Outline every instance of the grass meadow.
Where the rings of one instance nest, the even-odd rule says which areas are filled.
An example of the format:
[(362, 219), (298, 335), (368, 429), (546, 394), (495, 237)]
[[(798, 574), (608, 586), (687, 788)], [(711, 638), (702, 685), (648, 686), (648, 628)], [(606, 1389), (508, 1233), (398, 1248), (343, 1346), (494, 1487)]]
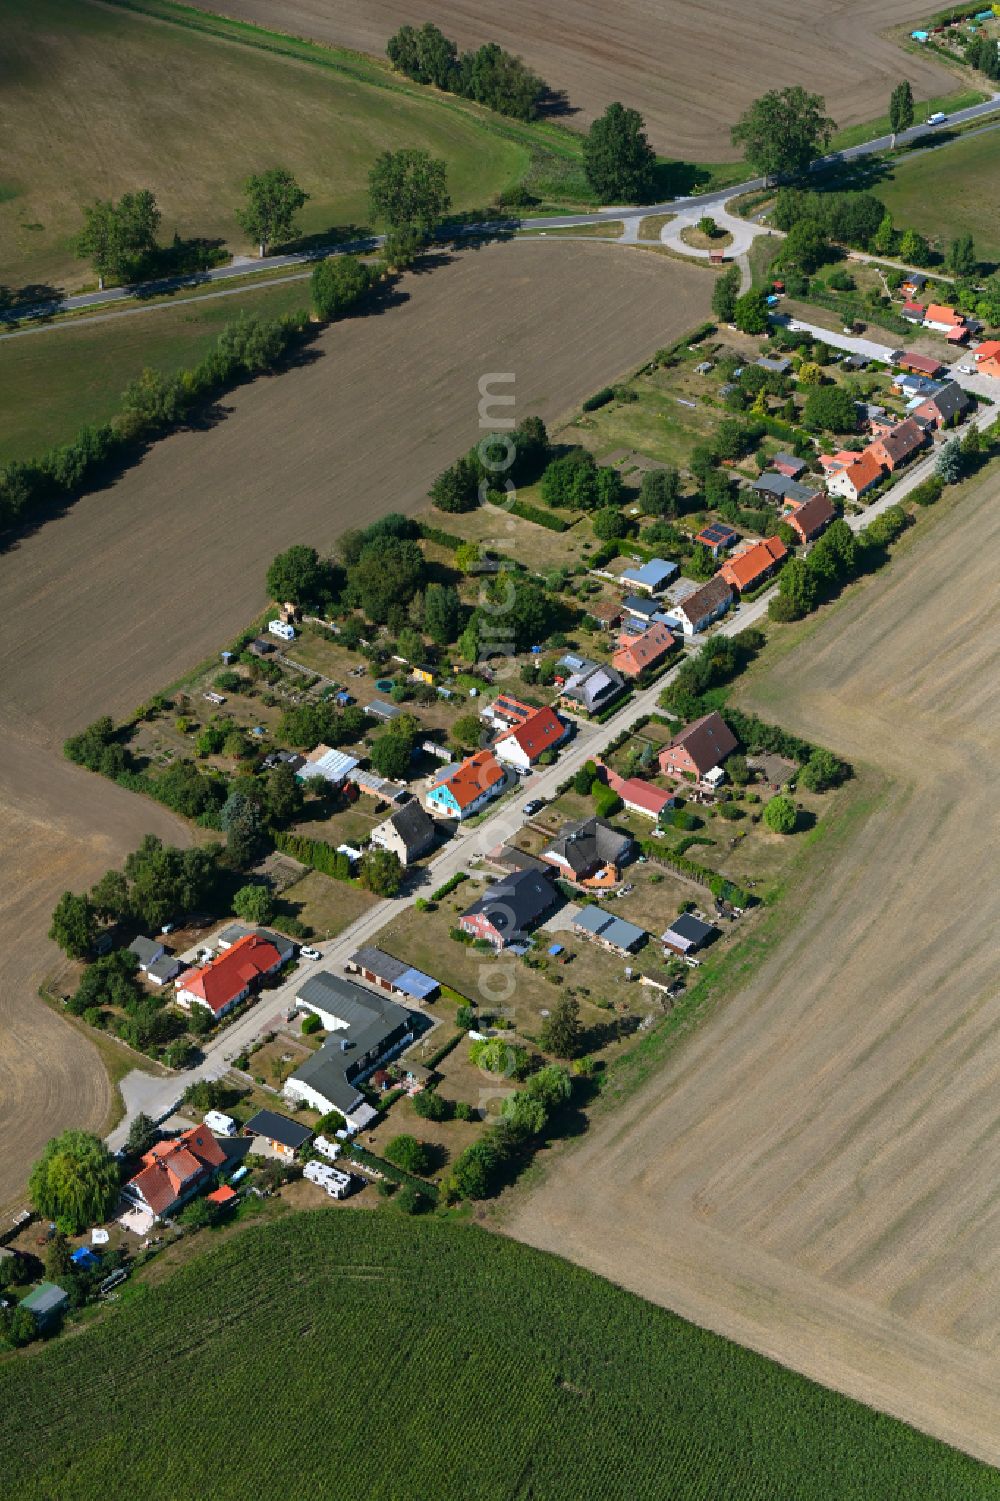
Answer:
[(0, 282), (16, 289), (31, 284), (79, 285), (92, 279), (89, 267), (75, 258), (73, 245), (86, 203), (144, 186), (155, 191), (162, 213), (161, 242), (179, 236), (224, 241), (233, 251), (250, 251), (234, 219), (245, 177), (280, 163), (294, 171), (310, 198), (300, 217), (304, 236), (322, 236), (367, 221), (367, 172), (379, 151), (416, 146), (446, 159), (454, 208), (472, 210), (525, 176), (531, 160), (533, 134), (523, 127), (506, 128), (477, 106), (439, 98), (395, 78), (387, 66), (305, 43), (281, 52), (253, 42), (266, 34), (200, 17), (207, 30), (184, 24), (182, 7), (158, 5), (164, 18), (90, 0), (4, 0), (0, 138), (9, 143), (0, 166)]

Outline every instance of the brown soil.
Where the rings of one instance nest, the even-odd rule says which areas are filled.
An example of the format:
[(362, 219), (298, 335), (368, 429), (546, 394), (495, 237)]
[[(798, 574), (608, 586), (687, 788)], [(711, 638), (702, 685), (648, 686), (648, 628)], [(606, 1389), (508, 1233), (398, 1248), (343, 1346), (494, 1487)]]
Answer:
[[(554, 89), (566, 91), (572, 111), (567, 122), (582, 129), (614, 99), (643, 112), (653, 145), (664, 155), (696, 161), (734, 160), (728, 130), (750, 102), (767, 88), (800, 84), (824, 94), (829, 112), (841, 127), (882, 116), (892, 88), (901, 78), (909, 78), (919, 99), (942, 94), (954, 87), (954, 75), (928, 58), (905, 52), (883, 34), (891, 27), (915, 24), (914, 0), (851, 0), (835, 11), (812, 2), (791, 8), (777, 0), (749, 7), (730, 0), (710, 7), (698, 0), (676, 0), (658, 7), (634, 0), (611, 6), (604, 0), (566, 0), (557, 8), (523, 0), (499, 8), (479, 0), (429, 0), (416, 15), (406, 0), (288, 0), (226, 0), (225, 13), (279, 30), (384, 56), (386, 40), (402, 24), (436, 23), (465, 50), (493, 39), (524, 58)], [(200, 0), (206, 10), (219, 5)]]
[(0, 867), (4, 872), (4, 898), (0, 915), (0, 1141), (0, 1211), (20, 1207), (28, 1169), (50, 1136), (70, 1126), (102, 1130), (113, 1105), (112, 1087), (99, 1054), (83, 1033), (59, 1017), (37, 996), (38, 987), (58, 962), (58, 952), (46, 937), (53, 905), (64, 888), (83, 889), (121, 859), (149, 831), (175, 843), (187, 843), (187, 827), (167, 812), (65, 762), (11, 726), (4, 731), (0, 759)]
[(151, 830), (180, 843), (187, 830), (164, 811), (62, 761), (61, 740), (105, 711), (121, 715), (224, 644), (264, 605), (263, 573), (275, 552), (298, 540), (329, 548), (340, 533), (391, 509), (418, 510), (435, 473), (477, 438), (478, 377), (492, 371), (514, 371), (518, 417), (537, 411), (551, 423), (594, 389), (636, 364), (706, 315), (712, 280), (699, 270), (632, 256), (597, 242), (490, 246), (402, 282), (398, 307), (335, 326), (322, 334), (301, 368), (244, 388), (226, 401), (226, 414), (216, 425), (172, 436), (109, 489), (90, 495), (0, 556), (0, 594), (19, 638), (4, 667), (4, 726), (0, 739), (0, 811), (7, 894), (0, 926), (0, 1204), (17, 1193), (37, 1152), (52, 1132), (70, 1124), (100, 1127), (112, 1101), (108, 1081), (95, 1051), (36, 998), (37, 986), (56, 957), (46, 937), (51, 909), (63, 888), (83, 889)]
[(883, 788), (867, 816), (816, 845), (781, 914), (785, 936), (753, 978), (665, 1060), (649, 1084), (600, 1118), (577, 1148), (564, 1150), (540, 1191), (510, 1209), (511, 1233), (585, 1264), (636, 1291), (996, 1464), (1000, 1459), (1000, 1263), (994, 1226), (1000, 1143), (996, 1130), (996, 937), (1000, 913), (993, 786), (1000, 730), (995, 668), (999, 623), (993, 583), (1000, 536), (995, 476), (917, 543), (751, 681), (747, 705), (849, 755), (862, 769), (862, 788)]

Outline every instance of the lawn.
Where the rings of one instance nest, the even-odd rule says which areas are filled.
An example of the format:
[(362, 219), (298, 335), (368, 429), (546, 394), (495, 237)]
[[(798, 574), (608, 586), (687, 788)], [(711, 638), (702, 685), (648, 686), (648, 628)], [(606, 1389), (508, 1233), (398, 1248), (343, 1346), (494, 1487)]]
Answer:
[(972, 233), (980, 260), (1000, 263), (1000, 217), (997, 206), (996, 182), (1000, 169), (1000, 132), (989, 131), (957, 139), (953, 144), (912, 156), (889, 169), (888, 175), (874, 188), (900, 227), (914, 227), (945, 249), (949, 240), (964, 233)]
[(285, 889), (281, 896), (279, 908), (282, 913), (294, 916), (310, 928), (313, 936), (325, 940), (336, 936), (371, 907), (378, 900), (360, 887), (333, 879), (318, 871), (308, 871), (299, 881)]
[[(6, 1489), (22, 1501), (88, 1501), (109, 1495), (109, 1477), (128, 1475), (128, 1493), (153, 1501), (283, 1496), (293, 1475), (297, 1494), (516, 1501), (525, 1497), (662, 1498), (678, 1501), (793, 1496), (799, 1501), (869, 1501), (874, 1496), (920, 1496), (923, 1501), (986, 1501), (1000, 1494), (1000, 1477), (983, 1465), (558, 1259), (468, 1225), (431, 1219), (411, 1223), (392, 1211), (375, 1215), (310, 1212), (234, 1231), (154, 1287), (138, 1285), (99, 1323), (28, 1358), (12, 1357), (0, 1365), (0, 1403), (32, 1421), (6, 1424), (0, 1446)], [(249, 1392), (261, 1394), (268, 1418), (244, 1423), (224, 1456), (203, 1435), (230, 1429)]]
[[(295, 280), (229, 295), (158, 307), (154, 310), (117, 315), (102, 321), (83, 320), (46, 331), (2, 340), (2, 357), (5, 373), (0, 408), (0, 463), (33, 457), (51, 445), (69, 441), (86, 424), (107, 421), (117, 411), (122, 390), (149, 365), (169, 374), (195, 365), (214, 344), (224, 327), (243, 313), (263, 317), (275, 317), (308, 305), (308, 281)], [(6, 210), (0, 204), (0, 222)]]
[(142, 186), (154, 189), (162, 212), (161, 243), (174, 235), (223, 240), (235, 250), (249, 250), (234, 218), (245, 176), (281, 163), (295, 172), (310, 197), (300, 217), (304, 235), (324, 235), (367, 220), (367, 173), (380, 150), (419, 147), (447, 160), (452, 204), (457, 211), (482, 207), (499, 191), (521, 180), (529, 167), (536, 131), (506, 126), (475, 106), (439, 99), (394, 77), (386, 66), (334, 50), (288, 42), (284, 52), (260, 44), (268, 35), (198, 17), (208, 31), (194, 30), (182, 7), (156, 4), (166, 22), (119, 7), (99, 6), (87, 0), (10, 0), (4, 7), (4, 136), (18, 148), (6, 151), (0, 193), (0, 281), (16, 288), (31, 283), (77, 284), (92, 279), (71, 246), (85, 203)]

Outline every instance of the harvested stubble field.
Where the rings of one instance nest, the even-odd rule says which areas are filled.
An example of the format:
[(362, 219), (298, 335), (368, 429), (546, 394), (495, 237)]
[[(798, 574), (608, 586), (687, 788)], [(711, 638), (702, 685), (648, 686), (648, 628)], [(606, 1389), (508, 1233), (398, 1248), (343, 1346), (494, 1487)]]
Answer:
[[(180, 1242), (131, 1282), (99, 1325), (44, 1349), (0, 1361), (0, 1403), (31, 1415), (31, 1423), (8, 1423), (0, 1435), (0, 1463), (9, 1494), (23, 1501), (84, 1501), (140, 1495), (146, 1501), (240, 1501), (249, 1493), (268, 1501), (287, 1495), (292, 1474), (297, 1495), (446, 1501), (674, 1500), (681, 1501), (875, 1501), (986, 1501), (1000, 1494), (1000, 1477), (929, 1439), (688, 1324), (566, 1263), (466, 1225), (406, 1217), (390, 1208), (368, 1215), (348, 1208), (289, 1214), (272, 1223), (223, 1232), (206, 1255), (207, 1234)], [(266, 1419), (245, 1423), (222, 1461), (203, 1431), (224, 1429), (250, 1392), (266, 1393)], [(345, 1330), (351, 1331), (351, 1381), (343, 1381)], [(305, 1203), (319, 1195), (303, 1183), (292, 1196)], [(152, 1287), (166, 1260), (180, 1268)]]
[(584, 127), (614, 99), (642, 111), (654, 146), (662, 153), (696, 162), (732, 160), (729, 127), (765, 87), (801, 84), (824, 93), (830, 113), (843, 126), (882, 116), (892, 86), (908, 76), (918, 98), (940, 95), (955, 87), (955, 75), (936, 61), (901, 50), (885, 32), (915, 22), (914, 0), (850, 0), (833, 11), (814, 0), (797, 5), (771, 0), (749, 7), (730, 0), (709, 7), (699, 0), (673, 0), (669, 6), (630, 0), (611, 6), (604, 0), (566, 0), (556, 9), (521, 0), (500, 8), (480, 0), (430, 0), (416, 14), (406, 0), (375, 0), (363, 6), (341, 0), (225, 0), (228, 15), (382, 56), (387, 39), (400, 25), (432, 20), (464, 49), (492, 39), (523, 57), (550, 85), (568, 94), (573, 125)]
[(265, 568), (276, 551), (298, 540), (329, 548), (343, 531), (392, 509), (418, 510), (435, 473), (476, 439), (479, 376), (494, 370), (515, 372), (518, 416), (538, 411), (551, 423), (594, 389), (704, 317), (712, 282), (703, 272), (593, 244), (491, 246), (462, 254), (451, 265), (404, 280), (396, 307), (324, 331), (301, 367), (237, 391), (218, 424), (175, 434), (104, 492), (93, 493), (0, 556), (0, 587), (9, 619), (30, 623), (6, 663), (4, 732), (0, 744), (0, 809), (16, 855), (38, 882), (5, 907), (0, 923), (4, 1020), (11, 1018), (3, 1056), (4, 1182), (13, 1195), (49, 1131), (74, 1121), (98, 1126), (108, 1106), (107, 1084), (96, 1055), (35, 1000), (36, 986), (55, 954), (45, 937), (51, 908), (61, 889), (87, 885), (152, 829), (178, 842), (184, 828), (158, 808), (62, 763), (61, 739), (106, 711), (120, 716), (228, 642), (263, 605)]
[(886, 574), (857, 589), (750, 679), (744, 705), (848, 756), (862, 771), (854, 813), (809, 852), (773, 922), (773, 939), (746, 987), (720, 1001), (714, 1013), (590, 1131), (578, 1149), (565, 1150), (540, 1191), (512, 1207), (507, 1228), (535, 1245), (553, 1248), (686, 1315), (997, 1464), (1000, 1459), (1000, 1258), (995, 1230), (1000, 1141), (996, 1129), (996, 933), (1000, 915), (994, 786), (1000, 712), (995, 669), (1000, 620), (993, 583), (1000, 541), (996, 475), (976, 486), (926, 540), (905, 548)]

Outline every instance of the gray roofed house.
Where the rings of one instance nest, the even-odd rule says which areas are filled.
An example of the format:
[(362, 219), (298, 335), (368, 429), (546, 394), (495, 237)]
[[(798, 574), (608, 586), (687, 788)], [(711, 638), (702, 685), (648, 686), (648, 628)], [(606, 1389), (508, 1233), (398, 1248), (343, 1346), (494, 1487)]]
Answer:
[(165, 946), (161, 942), (140, 935), (136, 937), (128, 947), (128, 952), (134, 955), (138, 962), (139, 969), (144, 972), (165, 954)]
[(562, 662), (580, 661), (580, 668), (571, 668), (571, 674), (562, 687), (561, 697), (572, 705), (583, 709), (589, 713), (599, 712), (614, 700), (625, 689), (625, 680), (614, 668), (596, 663), (587, 659), (574, 658), (570, 659), (564, 658)]
[(593, 938), (602, 945), (622, 953), (628, 953), (635, 949), (647, 935), (644, 929), (615, 916), (593, 904), (581, 909), (573, 924), (575, 930)]
[(523, 870), (501, 878), (488, 887), (484, 894), (461, 915), (458, 925), (476, 938), (487, 940), (499, 948), (522, 941), (532, 927), (556, 902), (556, 893), (550, 878), (532, 870)]
[(805, 486), (774, 469), (765, 472), (750, 486), (756, 494), (775, 501), (803, 503), (817, 493), (816, 487)]
[(719, 932), (718, 928), (701, 920), (690, 913), (683, 913), (677, 917), (663, 934), (661, 940), (665, 948), (682, 955), (695, 951), (702, 947)]
[(147, 979), (155, 985), (160, 986), (167, 984), (175, 978), (184, 967), (181, 961), (174, 955), (164, 954), (152, 964), (148, 965), (145, 971)]
[(290, 1099), (298, 1099), (322, 1111), (336, 1109), (349, 1118), (366, 1104), (358, 1085), (380, 1062), (414, 1036), (414, 1013), (387, 997), (366, 990), (352, 982), (324, 971), (307, 980), (295, 997), (298, 1005), (319, 1015), (330, 1034), (321, 1048), (286, 1081), (285, 1092)]
[(565, 826), (554, 840), (541, 851), (541, 859), (561, 869), (573, 880), (584, 881), (606, 867), (614, 866), (620, 869), (629, 859), (633, 850), (633, 839), (599, 818), (593, 817)]
[(436, 836), (436, 823), (415, 798), (414, 799), (395, 810), (390, 817), (372, 831), (371, 842), (381, 848), (395, 852), (404, 866), (417, 859), (434, 844)]
[(755, 361), (756, 366), (769, 372), (783, 375), (788, 373), (792, 367), (789, 359), (782, 357), (762, 357)]
[(925, 400), (914, 415), (930, 415), (935, 414), (939, 425), (947, 427), (953, 424), (971, 405), (971, 399), (967, 392), (954, 381), (950, 381), (937, 392)]

